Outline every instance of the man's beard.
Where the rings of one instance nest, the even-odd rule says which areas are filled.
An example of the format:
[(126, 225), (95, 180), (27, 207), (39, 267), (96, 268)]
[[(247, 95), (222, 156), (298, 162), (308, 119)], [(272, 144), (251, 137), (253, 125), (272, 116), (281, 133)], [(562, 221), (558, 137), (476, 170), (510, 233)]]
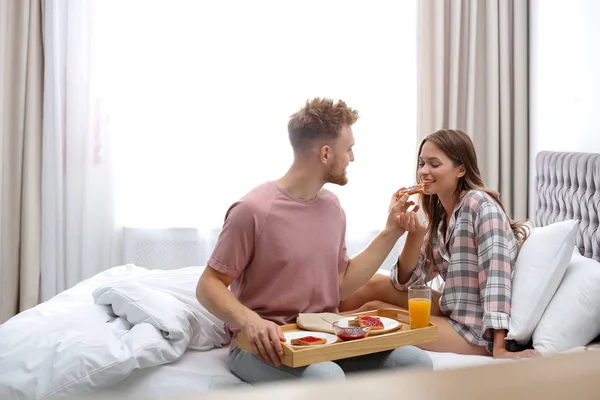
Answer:
[(337, 162), (332, 165), (330, 170), (326, 173), (325, 178), (325, 182), (335, 184), (342, 186), (346, 185), (348, 182), (348, 180), (345, 169), (340, 171), (339, 165)]

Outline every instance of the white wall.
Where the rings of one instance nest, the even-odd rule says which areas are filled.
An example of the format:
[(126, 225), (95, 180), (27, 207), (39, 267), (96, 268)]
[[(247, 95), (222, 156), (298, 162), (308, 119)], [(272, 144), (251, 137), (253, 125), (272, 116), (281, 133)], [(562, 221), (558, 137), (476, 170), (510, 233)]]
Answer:
[(532, 217), (535, 203), (534, 193), (535, 155), (540, 151), (546, 150), (557, 151), (575, 151), (600, 153), (600, 0), (530, 0), (530, 114), (531, 140), (530, 144), (531, 166), (530, 199), (530, 217)]

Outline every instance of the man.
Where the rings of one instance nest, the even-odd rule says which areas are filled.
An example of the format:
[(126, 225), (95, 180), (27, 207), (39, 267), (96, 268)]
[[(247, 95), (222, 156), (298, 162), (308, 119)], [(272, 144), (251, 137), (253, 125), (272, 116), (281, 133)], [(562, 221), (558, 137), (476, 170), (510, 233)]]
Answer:
[[(358, 113), (343, 102), (317, 98), (310, 101), (290, 118), (288, 125), (289, 139), (294, 152), (294, 163), (282, 178), (258, 186), (229, 208), (217, 245), (198, 284), (197, 299), (211, 312), (224, 321), (232, 335), (230, 366), (233, 373), (243, 380), (253, 383), (293, 378), (344, 378), (344, 373), (379, 368), (432, 367), (431, 360), (425, 352), (415, 347), (407, 346), (390, 351), (296, 368), (281, 365), (280, 358), (283, 354), (281, 342), (285, 340), (280, 325), (293, 323), (299, 313), (338, 312), (338, 304), (373, 276), (404, 231), (397, 222), (400, 214), (408, 212), (407, 194), (392, 203), (385, 228), (363, 252), (351, 259), (347, 255), (345, 243), (346, 219), (338, 198), (323, 187), (325, 183), (347, 184), (346, 168), (354, 159), (353, 150), (354, 140), (351, 127), (358, 118)], [(252, 354), (237, 348), (237, 332), (245, 330), (252, 347)]]

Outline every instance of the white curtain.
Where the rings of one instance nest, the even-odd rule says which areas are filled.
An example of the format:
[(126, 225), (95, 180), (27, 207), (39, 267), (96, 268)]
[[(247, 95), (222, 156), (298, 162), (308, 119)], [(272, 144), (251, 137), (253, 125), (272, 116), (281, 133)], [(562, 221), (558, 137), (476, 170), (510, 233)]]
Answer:
[(117, 252), (114, 229), (196, 227), (209, 256), (229, 205), (257, 185), (283, 175), (293, 160), (287, 137), (287, 119), (308, 99), (316, 96), (340, 98), (359, 111), (362, 117), (354, 127), (356, 161), (348, 168), (350, 183), (345, 187), (330, 187), (340, 198), (348, 217), (349, 253), (357, 253), (385, 223), (389, 198), (396, 188), (413, 184), (416, 146), (416, 56), (417, 0), (403, 1), (383, 0), (372, 4), (357, 0), (253, 1), (138, 0), (49, 1), (46, 31), (53, 34), (47, 39), (50, 52), (46, 106), (54, 117), (47, 119), (44, 134), (51, 139), (44, 146), (45, 187), (44, 270), (51, 278), (46, 289), (56, 291), (108, 266)]
[(529, 118), (528, 103), (528, 0), (420, 0), (419, 5), (419, 136), (423, 137), (440, 128), (464, 129), (472, 137), (478, 156), (479, 164), (485, 183), (491, 188), (498, 191), (508, 213), (515, 219), (527, 218), (528, 212)]
[(46, 300), (53, 295), (98, 272), (113, 266), (119, 251), (113, 248), (116, 229), (111, 169), (110, 146), (107, 133), (110, 96), (108, 81), (107, 36), (110, 14), (109, 3), (89, 0), (45, 0), (45, 74), (42, 179), (42, 234), (41, 299)]
[(35, 306), (38, 302), (40, 276), (41, 168), (42, 103), (44, 57), (43, 59), (42, 26), (43, 2), (39, 0), (1, 0), (0, 5), (0, 325), (19, 312)]

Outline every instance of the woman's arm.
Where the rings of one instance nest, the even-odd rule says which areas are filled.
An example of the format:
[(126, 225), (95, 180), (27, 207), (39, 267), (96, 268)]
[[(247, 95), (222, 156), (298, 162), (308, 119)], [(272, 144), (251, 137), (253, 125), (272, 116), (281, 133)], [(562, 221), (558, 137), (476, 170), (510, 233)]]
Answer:
[(409, 232), (406, 239), (404, 247), (398, 260), (397, 273), (397, 279), (400, 284), (404, 285), (409, 281), (413, 272), (418, 266), (421, 249), (424, 237), (424, 232)]
[(408, 287), (414, 284), (420, 280), (426, 280), (426, 270), (423, 258), (421, 252), (425, 236), (426, 228), (416, 211), (418, 211), (418, 205), (412, 212), (402, 215), (398, 222), (401, 227), (408, 232), (406, 241), (397, 263), (392, 267), (390, 275), (393, 284), (399, 291), (406, 291)]
[(496, 204), (485, 203), (480, 206), (478, 214), (475, 219), (475, 225), (478, 250), (479, 276), (479, 282), (485, 282), (480, 287), (480, 294), (483, 301), (484, 312), (482, 332), (485, 340), (493, 340), (493, 357), (498, 358), (521, 358), (538, 356), (540, 354), (533, 350), (527, 350), (520, 352), (509, 352), (506, 348), (506, 337), (509, 326), (510, 307), (512, 292), (512, 284), (511, 280), (512, 270), (510, 248), (509, 225), (505, 223), (503, 212)]
[(507, 334), (507, 330), (503, 329), (499, 330), (494, 330), (493, 338), (494, 336), (493, 357), (496, 358), (507, 358), (516, 359), (536, 357), (540, 356), (540, 353), (534, 350), (530, 349), (518, 352), (509, 352), (506, 348), (506, 342), (505, 338)]
[(506, 340), (505, 338), (507, 333), (507, 329), (497, 329), (493, 331), (493, 353), (494, 357), (497, 357), (503, 353), (507, 352), (506, 347)]
[(479, 269), (478, 274), (480, 293), (483, 305), (482, 335), (484, 339), (491, 341), (495, 339), (495, 331), (507, 331), (509, 327), (509, 319), (512, 289), (511, 278), (512, 266), (509, 246), (510, 240), (508, 230), (511, 226), (506, 226), (501, 209), (495, 204), (485, 202), (479, 207), (478, 212), (474, 219)]

